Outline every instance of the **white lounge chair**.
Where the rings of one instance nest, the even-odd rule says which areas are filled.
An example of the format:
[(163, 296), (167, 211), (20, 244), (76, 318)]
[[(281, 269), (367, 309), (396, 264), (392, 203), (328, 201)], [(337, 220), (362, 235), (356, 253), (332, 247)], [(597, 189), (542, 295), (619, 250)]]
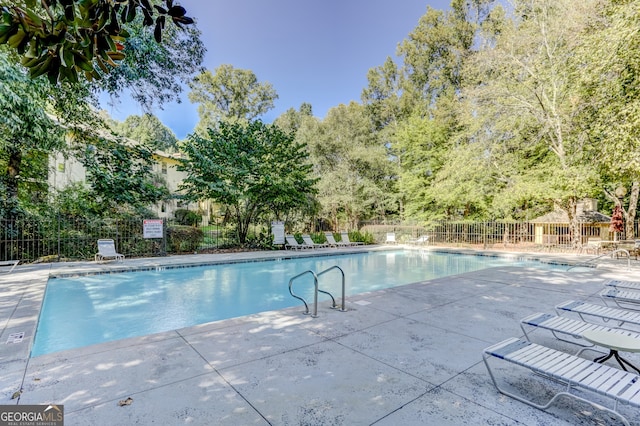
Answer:
[(386, 234), (386, 239), (385, 243), (388, 244), (397, 244), (395, 233), (391, 232), (390, 232)]
[(605, 303), (608, 301), (615, 303), (618, 307), (626, 309), (640, 310), (640, 292), (622, 288), (607, 287), (600, 292), (600, 296)]
[(341, 232), (341, 241), (348, 245), (355, 246), (359, 245), (363, 245), (363, 243), (361, 242), (351, 242), (349, 237), (348, 232)]
[[(613, 328), (606, 325), (596, 324), (583, 321), (545, 313), (536, 313), (522, 319), (520, 323), (521, 328), (525, 336), (526, 340), (531, 341), (526, 326), (534, 327), (544, 329), (550, 331), (559, 340), (586, 347), (593, 347), (591, 343), (585, 344), (579, 343), (583, 339), (582, 334), (586, 331), (607, 331), (627, 336), (631, 336), (640, 340), (640, 334), (632, 331), (618, 328)], [(557, 333), (570, 336), (575, 340), (568, 340), (561, 337)]]
[(8, 260), (6, 261), (0, 261), (0, 266), (5, 267), (9, 267), (11, 268), (7, 271), (3, 271), (10, 274), (19, 263), (19, 260)]
[(572, 300), (569, 300), (555, 306), (557, 313), (570, 312), (578, 314), (581, 319), (585, 320), (584, 316), (592, 316), (600, 319), (605, 322), (613, 321), (617, 322), (616, 326), (621, 327), (627, 325), (640, 326), (640, 312), (636, 311), (605, 306)]
[(333, 247), (347, 247), (351, 245), (341, 241), (336, 241), (334, 237), (332, 232), (325, 232), (325, 236), (329, 245)]
[(295, 249), (293, 250), (304, 249), (310, 249), (314, 247), (307, 244), (300, 244), (293, 235), (286, 235), (285, 238), (286, 242), (285, 247), (285, 249), (290, 248)]
[(125, 256), (121, 254), (116, 252), (114, 240), (112, 239), (99, 239), (97, 242), (98, 252), (95, 256), (95, 262), (109, 260), (124, 261)]
[(423, 235), (416, 239), (414, 239), (409, 241), (409, 243), (413, 244), (424, 245), (428, 245), (429, 240), (429, 236), (427, 235)]
[(302, 238), (305, 244), (313, 248), (324, 248), (329, 246), (329, 244), (321, 243), (315, 243), (312, 239), (309, 234), (304, 234), (303, 233)]
[[(588, 360), (540, 345), (516, 338), (511, 338), (483, 350), (483, 359), (492, 381), (499, 392), (510, 397), (539, 409), (544, 410), (548, 408), (559, 398), (563, 396), (570, 397), (616, 416), (626, 425), (630, 426), (629, 422), (618, 410), (619, 403), (640, 407), (640, 379), (639, 375)], [(521, 395), (510, 392), (499, 386), (498, 382), (490, 366), (489, 359), (497, 359), (512, 363), (565, 384), (566, 390), (555, 394), (546, 404), (537, 404)], [(587, 399), (586, 391), (610, 398), (613, 402), (613, 407), (609, 408)], [(577, 389), (581, 395), (574, 394)]]
[(624, 288), (629, 289), (636, 290), (640, 291), (640, 282), (632, 281), (613, 280), (609, 280), (604, 283), (605, 287), (606, 286), (618, 288)]

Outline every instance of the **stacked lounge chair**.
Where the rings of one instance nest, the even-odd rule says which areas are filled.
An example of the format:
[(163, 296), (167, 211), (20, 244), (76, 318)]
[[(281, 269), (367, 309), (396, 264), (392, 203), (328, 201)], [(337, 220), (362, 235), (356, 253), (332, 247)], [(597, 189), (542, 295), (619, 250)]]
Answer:
[(347, 247), (351, 245), (341, 241), (336, 241), (334, 237), (332, 232), (325, 232), (325, 234), (328, 244), (333, 247)]
[[(619, 402), (640, 408), (640, 375), (627, 371), (623, 362), (640, 372), (640, 370), (619, 357), (617, 353), (617, 343), (609, 347), (610, 353), (593, 361), (578, 357), (582, 351), (592, 348), (593, 344), (581, 344), (581, 338), (599, 344), (604, 341), (594, 339), (595, 334), (614, 336), (614, 340), (626, 339), (632, 343), (626, 350), (637, 349), (637, 342), (640, 338), (640, 332), (627, 327), (640, 327), (640, 312), (625, 309), (599, 305), (573, 300), (569, 300), (556, 306), (557, 315), (542, 313), (536, 313), (522, 319), (520, 324), (526, 340), (512, 337), (483, 350), (483, 359), (492, 381), (499, 392), (532, 406), (544, 410), (548, 408), (560, 397), (567, 396), (589, 404), (596, 408), (607, 412), (617, 417), (626, 425), (631, 424), (618, 409)], [(500, 386), (489, 361), (497, 359), (502, 360), (527, 369), (544, 377), (550, 378), (563, 383), (566, 387), (564, 391), (558, 392), (544, 404), (538, 404), (522, 395), (515, 393)], [(530, 341), (527, 327), (535, 327), (550, 331), (560, 340), (580, 345), (584, 347), (575, 355), (540, 345)], [(626, 287), (635, 283), (622, 281), (609, 281), (600, 295), (604, 299), (620, 299), (629, 304), (636, 304), (640, 310), (640, 292), (634, 292)], [(590, 399), (589, 394), (597, 394), (608, 399), (612, 403), (610, 407), (603, 406), (600, 400)], [(601, 363), (613, 356), (617, 358), (622, 370)], [(559, 316), (567, 312), (576, 313), (580, 320)], [(600, 324), (589, 322), (584, 318), (598, 318)], [(571, 336), (574, 340), (565, 339), (560, 336)]]
[(316, 243), (312, 240), (311, 236), (307, 234), (303, 234), (301, 237), (306, 245), (311, 247), (312, 248), (324, 248), (329, 246), (329, 244), (324, 243)]
[(314, 247), (307, 244), (299, 244), (294, 235), (287, 234), (289, 235), (285, 235), (286, 244), (285, 245), (285, 249), (288, 249), (287, 248), (296, 250), (303, 249), (311, 249)]

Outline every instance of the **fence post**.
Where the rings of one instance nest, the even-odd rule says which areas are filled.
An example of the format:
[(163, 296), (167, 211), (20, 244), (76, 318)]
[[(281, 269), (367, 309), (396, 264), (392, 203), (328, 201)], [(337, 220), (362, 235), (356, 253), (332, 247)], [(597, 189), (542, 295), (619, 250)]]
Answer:
[(58, 212), (56, 216), (57, 220), (57, 261), (60, 262), (61, 258), (61, 222), (60, 213)]
[(162, 230), (163, 228), (162, 245), (160, 255), (163, 256), (167, 256), (167, 229), (168, 223), (167, 218), (163, 218), (163, 225)]
[(485, 221), (483, 224), (483, 249), (487, 250), (487, 224)]

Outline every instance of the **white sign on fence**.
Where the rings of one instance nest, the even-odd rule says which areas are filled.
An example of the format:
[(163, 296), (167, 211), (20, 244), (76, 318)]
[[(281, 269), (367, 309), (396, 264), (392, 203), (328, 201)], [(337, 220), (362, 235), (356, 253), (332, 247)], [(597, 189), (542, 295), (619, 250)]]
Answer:
[(148, 239), (163, 238), (163, 219), (144, 219), (143, 222), (143, 238)]
[(272, 232), (274, 239), (273, 243), (274, 245), (278, 245), (285, 244), (285, 235), (284, 222), (278, 221), (273, 221), (272, 224)]

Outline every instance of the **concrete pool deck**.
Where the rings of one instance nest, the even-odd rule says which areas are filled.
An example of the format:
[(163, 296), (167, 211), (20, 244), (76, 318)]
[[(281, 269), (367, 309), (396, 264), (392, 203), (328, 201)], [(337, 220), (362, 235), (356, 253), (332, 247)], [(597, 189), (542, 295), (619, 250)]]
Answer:
[[(128, 259), (121, 263), (77, 262), (19, 266), (10, 274), (0, 272), (0, 311), (3, 322), (0, 337), (0, 404), (64, 404), (65, 425), (193, 424), (198, 425), (512, 425), (620, 424), (618, 420), (587, 405), (563, 398), (547, 411), (538, 410), (496, 392), (480, 356), (484, 348), (505, 338), (523, 336), (518, 320), (536, 311), (553, 313), (555, 305), (571, 298), (601, 303), (597, 295), (605, 279), (640, 280), (640, 263), (605, 259), (597, 269), (541, 270), (516, 267), (499, 267), (348, 297), (346, 313), (333, 310), (321, 303), (317, 319), (301, 314), (302, 307), (267, 312), (136, 338), (132, 338), (28, 358), (46, 283), (50, 276), (275, 257), (306, 255), (310, 252), (253, 252), (232, 254), (177, 256), (147, 259)], [(500, 376), (542, 398), (559, 385), (505, 363), (493, 364)], [(555, 340), (549, 332), (535, 330), (531, 340), (575, 353), (577, 347)], [(523, 257), (574, 262), (586, 256), (522, 253)], [(619, 410), (634, 424), (640, 424), (639, 411), (622, 405)], [(625, 354), (633, 363), (640, 364), (639, 354)], [(132, 397), (132, 404), (120, 406), (118, 402)], [(321, 249), (315, 253), (336, 253), (335, 249)], [(18, 398), (12, 399), (15, 392), (23, 390)]]

